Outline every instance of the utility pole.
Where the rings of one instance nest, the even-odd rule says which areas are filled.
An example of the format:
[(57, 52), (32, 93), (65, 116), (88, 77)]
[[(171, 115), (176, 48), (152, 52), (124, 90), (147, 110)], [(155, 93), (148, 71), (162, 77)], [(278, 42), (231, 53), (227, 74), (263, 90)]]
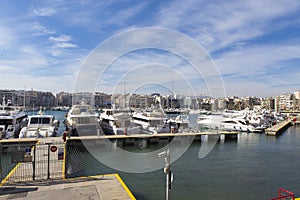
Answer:
[(161, 158), (164, 158), (165, 162), (164, 172), (166, 175), (166, 200), (169, 200), (169, 193), (171, 190), (171, 184), (173, 181), (173, 175), (170, 169), (170, 158), (169, 149), (167, 150), (162, 152), (157, 155)]

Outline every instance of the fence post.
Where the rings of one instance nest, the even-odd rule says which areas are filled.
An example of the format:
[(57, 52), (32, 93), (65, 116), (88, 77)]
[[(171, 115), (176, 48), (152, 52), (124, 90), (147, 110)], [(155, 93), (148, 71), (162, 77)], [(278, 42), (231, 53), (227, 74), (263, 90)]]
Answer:
[(34, 159), (32, 163), (33, 165), (33, 180), (35, 180), (36, 170), (36, 145), (37, 145), (35, 142), (34, 147)]
[(64, 177), (62, 178), (69, 178), (67, 174), (67, 167), (68, 155), (67, 157), (68, 153), (68, 141), (69, 141), (71, 140), (66, 140), (64, 151)]
[(48, 159), (47, 164), (47, 179), (50, 179), (50, 147), (51, 143), (44, 143), (48, 145), (48, 158), (47, 161)]

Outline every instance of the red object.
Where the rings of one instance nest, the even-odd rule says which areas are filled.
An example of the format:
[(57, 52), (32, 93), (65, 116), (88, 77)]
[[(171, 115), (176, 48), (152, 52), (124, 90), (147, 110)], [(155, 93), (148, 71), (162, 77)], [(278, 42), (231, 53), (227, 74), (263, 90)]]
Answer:
[(286, 198), (290, 198), (291, 200), (295, 200), (295, 198), (294, 193), (282, 188), (281, 187), (278, 191), (278, 197), (270, 199), (271, 200), (284, 200)]
[(67, 132), (66, 130), (63, 134), (63, 137), (62, 138), (64, 142), (66, 142)]
[(57, 147), (55, 146), (51, 146), (50, 150), (52, 151), (50, 152), (56, 152), (57, 151)]

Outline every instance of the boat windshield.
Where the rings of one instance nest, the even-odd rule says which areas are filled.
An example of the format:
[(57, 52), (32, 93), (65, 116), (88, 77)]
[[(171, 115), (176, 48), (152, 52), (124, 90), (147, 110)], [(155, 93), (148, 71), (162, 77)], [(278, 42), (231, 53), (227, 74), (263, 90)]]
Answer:
[(51, 119), (46, 117), (41, 117), (43, 118), (37, 117), (32, 117), (30, 120), (30, 124), (50, 124), (51, 123)]
[(86, 105), (86, 106), (81, 105), (79, 106), (74, 107), (74, 108), (71, 113), (72, 114), (74, 115), (78, 115), (82, 113), (88, 113), (86, 112), (91, 113), (93, 113), (94, 112), (91, 106)]

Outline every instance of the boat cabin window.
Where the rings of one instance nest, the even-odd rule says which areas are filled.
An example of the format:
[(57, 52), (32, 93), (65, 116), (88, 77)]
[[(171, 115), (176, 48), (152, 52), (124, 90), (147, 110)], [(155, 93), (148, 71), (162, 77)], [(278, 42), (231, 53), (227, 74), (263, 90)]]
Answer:
[(14, 126), (13, 125), (9, 125), (7, 129), (8, 132), (14, 132)]
[(247, 125), (247, 122), (245, 121), (239, 121), (241, 124), (246, 125)]
[(112, 115), (113, 114), (112, 111), (108, 110), (106, 110), (106, 114), (108, 115)]
[(42, 120), (42, 124), (50, 124), (50, 120), (51, 122), (50, 118), (42, 118), (41, 122)]
[(32, 117), (30, 121), (30, 124), (50, 124), (51, 123), (51, 119), (49, 118), (44, 118), (46, 117), (40, 118), (36, 117)]
[(85, 108), (81, 108), (80, 110), (80, 114), (81, 113), (89, 111)]
[(11, 119), (1, 119), (0, 121), (0, 125), (5, 125), (5, 127), (6, 129), (8, 125), (12, 125), (13, 124), (13, 120)]
[(237, 122), (233, 121), (224, 121), (224, 123), (229, 124), (237, 124)]
[(94, 117), (78, 117), (74, 118), (75, 123), (78, 124), (95, 124), (96, 122), (96, 118)]

